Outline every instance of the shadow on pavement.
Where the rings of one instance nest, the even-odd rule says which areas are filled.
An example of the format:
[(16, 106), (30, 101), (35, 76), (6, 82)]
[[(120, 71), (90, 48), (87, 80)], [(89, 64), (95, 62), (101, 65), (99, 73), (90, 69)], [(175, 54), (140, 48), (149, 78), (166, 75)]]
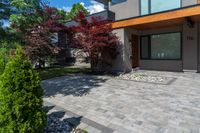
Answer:
[(107, 79), (104, 78), (100, 76), (81, 75), (80, 75), (71, 75), (73, 76), (68, 76), (56, 78), (48, 80), (44, 80), (42, 83), (42, 87), (43, 87), (45, 93), (45, 97), (49, 97), (54, 96), (57, 94), (61, 94), (65, 96), (67, 95), (80, 96), (87, 95), (90, 91), (92, 89), (95, 87), (101, 86), (101, 83), (104, 83)]

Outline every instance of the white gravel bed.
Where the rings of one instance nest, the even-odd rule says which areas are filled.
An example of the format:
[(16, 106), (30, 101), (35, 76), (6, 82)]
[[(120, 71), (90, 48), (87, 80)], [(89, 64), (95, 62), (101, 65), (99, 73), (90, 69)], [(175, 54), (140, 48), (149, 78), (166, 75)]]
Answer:
[(119, 79), (130, 80), (142, 82), (158, 83), (165, 83), (169, 81), (170, 79), (166, 77), (160, 76), (156, 76), (143, 73), (124, 73), (126, 74), (121, 74), (115, 78)]

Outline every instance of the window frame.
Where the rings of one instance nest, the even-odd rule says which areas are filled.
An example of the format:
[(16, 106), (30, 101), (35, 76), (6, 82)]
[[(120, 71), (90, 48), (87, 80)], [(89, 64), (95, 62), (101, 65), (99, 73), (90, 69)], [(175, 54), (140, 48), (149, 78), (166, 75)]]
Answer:
[[(173, 60), (171, 61), (175, 60), (179, 61), (182, 60), (183, 56), (182, 58), (183, 54), (182, 55), (183, 40), (183, 36), (181, 31), (176, 31), (178, 32), (168, 32), (164, 33), (152, 34), (144, 35), (140, 36), (140, 60)], [(151, 36), (156, 35), (170, 34), (174, 34), (172, 33), (180, 33), (180, 58), (168, 59), (169, 58), (161, 59), (156, 59), (151, 57), (151, 53), (152, 51), (151, 46), (152, 48), (151, 41)], [(148, 49), (148, 58), (142, 58), (142, 37), (148, 37), (148, 46), (149, 44)]]
[(179, 8), (175, 8), (167, 10), (166, 10), (155, 12), (152, 13), (152, 9), (151, 4), (152, 3), (151, 0), (148, 0), (148, 12), (149, 13), (145, 14), (142, 15), (142, 2), (141, 1), (143, 0), (139, 0), (139, 12), (140, 16), (147, 16), (148, 15), (155, 14), (163, 12), (170, 11), (182, 8), (183, 6), (183, 0), (180, 0), (180, 7)]
[(124, 0), (121, 2), (117, 3), (113, 3), (112, 0), (111, 1), (111, 6), (117, 5), (123, 3), (127, 1), (128, 0)]

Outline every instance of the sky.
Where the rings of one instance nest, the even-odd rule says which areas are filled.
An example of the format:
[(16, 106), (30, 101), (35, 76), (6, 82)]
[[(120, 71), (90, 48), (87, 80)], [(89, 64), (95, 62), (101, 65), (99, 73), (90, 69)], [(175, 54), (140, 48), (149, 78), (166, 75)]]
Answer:
[(95, 2), (97, 1), (91, 0), (47, 0), (49, 1), (49, 5), (55, 7), (60, 8), (58, 9), (63, 9), (68, 12), (71, 8), (73, 4), (77, 3), (81, 3), (82, 4), (89, 10), (91, 14), (102, 11), (104, 10), (104, 6), (102, 4)]
[[(50, 6), (65, 10), (66, 12), (70, 11), (71, 8), (73, 4), (77, 3), (81, 3), (84, 6), (89, 10), (91, 14), (99, 12), (104, 10), (104, 6), (102, 4), (95, 2), (97, 1), (91, 0), (48, 0), (49, 7)], [(4, 23), (3, 27), (5, 27), (9, 26), (9, 21), (4, 21)]]

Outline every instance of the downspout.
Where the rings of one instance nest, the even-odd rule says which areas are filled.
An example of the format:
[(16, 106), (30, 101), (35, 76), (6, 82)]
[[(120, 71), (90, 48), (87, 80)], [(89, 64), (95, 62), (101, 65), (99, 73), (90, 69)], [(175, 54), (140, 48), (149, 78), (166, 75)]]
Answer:
[(125, 41), (126, 41), (125, 34), (126, 36), (125, 32), (125, 28), (123, 28), (123, 74), (126, 73), (126, 48), (125, 44), (126, 46)]
[(200, 72), (199, 67), (200, 69), (200, 37), (199, 39), (200, 35), (200, 31), (198, 30), (200, 30), (199, 23), (197, 23), (197, 73), (199, 73)]
[[(197, 32), (198, 36), (197, 38), (198, 38), (197, 42), (198, 40), (198, 43), (197, 50), (198, 48), (197, 53), (198, 51), (197, 56), (198, 54), (197, 61), (198, 59), (197, 68), (197, 73), (200, 73), (200, 37), (199, 39), (200, 36), (200, 24), (199, 22), (197, 26), (198, 30)], [(200, 0), (198, 0), (197, 3), (198, 4), (200, 4)]]
[(182, 30), (181, 43), (182, 41), (181, 47), (181, 51), (182, 55), (181, 53), (182, 59), (182, 72), (184, 72), (184, 65), (183, 63), (184, 59), (184, 54), (183, 53), (184, 49), (183, 51), (184, 47), (184, 41), (183, 43), (184, 39), (183, 40), (184, 36), (184, 33), (185, 35), (184, 28), (184, 24), (182, 24), (182, 28), (181, 26)]
[[(199, 39), (200, 35), (200, 23), (197, 23), (197, 29), (198, 27), (197, 36), (197, 44), (198, 42), (197, 49), (197, 57), (198, 55), (197, 60), (197, 73), (200, 73), (200, 37)], [(198, 0), (197, 3), (198, 4), (200, 4), (200, 0)]]

